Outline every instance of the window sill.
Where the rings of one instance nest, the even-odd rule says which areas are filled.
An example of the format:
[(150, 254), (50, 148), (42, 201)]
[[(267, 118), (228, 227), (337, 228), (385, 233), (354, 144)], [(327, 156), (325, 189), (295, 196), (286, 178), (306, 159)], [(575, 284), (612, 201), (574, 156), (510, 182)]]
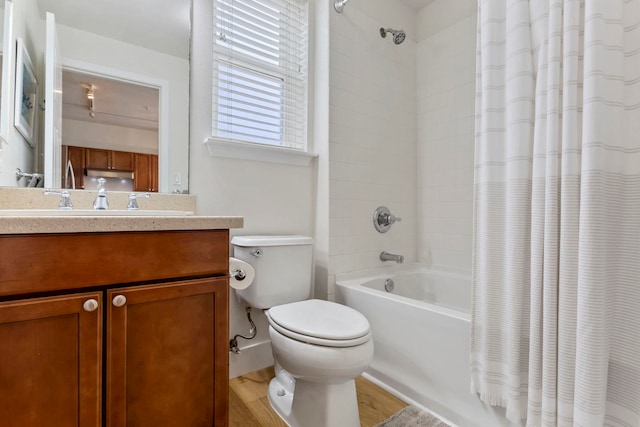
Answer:
[(225, 140), (210, 137), (205, 140), (210, 156), (219, 157), (277, 163), (301, 166), (308, 166), (312, 160), (318, 156), (317, 154), (298, 151), (291, 149), (272, 146)]

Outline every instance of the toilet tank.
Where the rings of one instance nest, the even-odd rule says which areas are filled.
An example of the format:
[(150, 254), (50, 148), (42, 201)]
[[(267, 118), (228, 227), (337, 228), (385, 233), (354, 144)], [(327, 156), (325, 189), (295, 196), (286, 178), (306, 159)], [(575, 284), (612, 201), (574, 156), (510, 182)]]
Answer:
[(293, 235), (291, 236), (236, 236), (232, 238), (234, 257), (249, 263), (255, 270), (255, 278), (253, 283), (245, 289), (236, 289), (237, 295), (249, 306), (256, 308), (264, 309), (283, 304), (309, 299), (311, 295), (312, 261), (312, 245), (313, 241), (311, 237)]

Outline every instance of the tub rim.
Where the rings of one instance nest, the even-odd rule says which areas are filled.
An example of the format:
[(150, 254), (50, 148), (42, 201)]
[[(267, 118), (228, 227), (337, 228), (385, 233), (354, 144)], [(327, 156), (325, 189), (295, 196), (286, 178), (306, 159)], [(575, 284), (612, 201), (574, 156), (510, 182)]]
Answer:
[(445, 274), (469, 281), (469, 285), (471, 285), (471, 278), (470, 274), (463, 274), (459, 271), (436, 268), (431, 268), (419, 263), (409, 263), (409, 264), (386, 266), (369, 270), (365, 270), (336, 274), (335, 279), (335, 283), (336, 287), (352, 288), (358, 292), (362, 292), (386, 299), (404, 303), (420, 309), (427, 309), (433, 312), (467, 322), (471, 322), (471, 313), (440, 305), (381, 291), (367, 286), (363, 286), (363, 282), (379, 279), (388, 278), (393, 278), (394, 274), (414, 272), (419, 272)]

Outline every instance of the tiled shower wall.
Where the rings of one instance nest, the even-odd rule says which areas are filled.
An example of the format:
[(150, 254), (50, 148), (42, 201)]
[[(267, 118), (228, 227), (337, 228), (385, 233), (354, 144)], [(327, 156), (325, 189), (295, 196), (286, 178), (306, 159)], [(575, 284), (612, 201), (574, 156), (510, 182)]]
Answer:
[[(372, 268), (383, 264), (379, 259), (380, 251), (386, 251), (404, 255), (407, 263), (416, 260), (416, 53), (415, 12), (399, 1), (368, 0), (349, 3), (342, 14), (330, 13), (330, 62), (329, 209), (329, 257), (328, 298), (333, 299), (334, 274)], [(379, 205), (385, 205), (396, 215), (402, 218), (402, 222), (395, 224), (388, 233), (380, 234), (373, 228), (372, 214)], [(384, 39), (380, 36), (379, 27), (405, 29), (408, 38), (400, 45), (395, 45), (390, 35)]]
[[(474, 133), (476, 0), (434, 0), (417, 13), (399, 1), (373, 0), (365, 2), (351, 2), (342, 14), (330, 13), (330, 167), (329, 276), (328, 297), (332, 297), (335, 274), (382, 266), (377, 256), (383, 250), (404, 255), (406, 262), (418, 261), (428, 265), (470, 272), (471, 266)], [(374, 209), (380, 205), (385, 205), (404, 220), (384, 235), (373, 230), (371, 219)], [(403, 28), (407, 33), (407, 40), (399, 46), (379, 35), (379, 27)]]
[(471, 273), (471, 265), (473, 194), (475, 66), (475, 49), (477, 4), (476, 0), (436, 0), (420, 11), (417, 20), (418, 37), (417, 50), (417, 166), (418, 174), (417, 183), (418, 213), (417, 225), (418, 239), (418, 261), (432, 266), (449, 268)]

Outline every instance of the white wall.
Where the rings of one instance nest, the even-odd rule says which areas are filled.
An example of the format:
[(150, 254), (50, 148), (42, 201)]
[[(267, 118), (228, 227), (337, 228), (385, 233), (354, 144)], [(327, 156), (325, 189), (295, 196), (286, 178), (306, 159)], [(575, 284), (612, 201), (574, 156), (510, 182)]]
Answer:
[[(380, 266), (379, 253), (385, 251), (404, 255), (406, 262), (416, 261), (416, 41), (415, 12), (398, 1), (373, 0), (349, 3), (342, 14), (330, 13), (330, 148), (329, 277), (328, 296), (333, 300), (335, 274)], [(382, 204), (403, 219), (383, 235), (373, 228), (372, 216), (375, 209)], [(406, 30), (407, 38), (402, 45), (394, 45), (391, 35), (384, 39), (379, 34), (380, 27)]]
[[(328, 3), (315, 2), (315, 14), (320, 23), (312, 26), (319, 61), (310, 67), (314, 73), (312, 147), (320, 155), (309, 168), (210, 156), (203, 141), (211, 135), (211, 2), (195, 1), (193, 14), (191, 72), (191, 102), (190, 155), (191, 192), (197, 196), (197, 213), (209, 215), (240, 215), (245, 217), (245, 228), (232, 231), (232, 235), (293, 233), (311, 235), (316, 239), (316, 296), (333, 299), (334, 274), (383, 266), (378, 254), (384, 250), (404, 255), (407, 262), (419, 260), (464, 270), (470, 268), (473, 131), (472, 127), (475, 23), (475, 3), (470, 0), (450, 2), (438, 0), (418, 13), (398, 2), (376, 0), (349, 3), (343, 14), (336, 14)], [(241, 355), (230, 354), (231, 376), (258, 369), (271, 363), (264, 315), (253, 310), (259, 337), (249, 342), (240, 339)], [(376, 232), (372, 223), (373, 210), (383, 204), (404, 219), (385, 234)], [(245, 310), (232, 293), (230, 300), (230, 335), (249, 332)], [(399, 46), (379, 36), (379, 27), (405, 29), (407, 40)]]
[(312, 119), (309, 123), (310, 132), (313, 136), (313, 150), (320, 155), (316, 160), (316, 199), (315, 222), (315, 266), (314, 289), (316, 298), (326, 299), (328, 295), (329, 280), (328, 276), (329, 268), (329, 193), (330, 189), (329, 182), (330, 169), (329, 155), (329, 125), (330, 105), (329, 101), (330, 61), (330, 29), (329, 22), (332, 9), (322, 2), (312, 2), (314, 19), (310, 21), (310, 32), (312, 36), (312, 53), (310, 60), (310, 99), (313, 106), (311, 114)]
[(474, 154), (474, 132), (476, 0), (437, 0), (418, 12), (417, 77), (418, 105), (417, 110), (418, 129), (417, 134), (418, 182), (417, 186), (418, 208), (418, 260), (429, 265), (471, 272), (473, 174)]
[(95, 148), (152, 154), (158, 155), (158, 134), (157, 130), (149, 130), (95, 123), (80, 120), (64, 119), (62, 121), (63, 144), (71, 146)]
[[(244, 229), (232, 230), (233, 235), (268, 234), (299, 234), (313, 236), (315, 225), (314, 220), (316, 189), (316, 172), (315, 161), (309, 166), (295, 166), (255, 161), (211, 157), (204, 143), (205, 139), (211, 136), (212, 50), (212, 22), (211, 1), (194, 1), (192, 33), (191, 86), (198, 89), (191, 92), (190, 163), (190, 192), (197, 196), (197, 215), (239, 215), (244, 217)], [(266, 317), (259, 311), (253, 309), (253, 317), (258, 329), (258, 337), (251, 341), (240, 340), (241, 354), (230, 354), (231, 375), (234, 376), (272, 364), (270, 345), (268, 341)], [(230, 301), (230, 335), (248, 334), (248, 324), (244, 307), (231, 292)]]

